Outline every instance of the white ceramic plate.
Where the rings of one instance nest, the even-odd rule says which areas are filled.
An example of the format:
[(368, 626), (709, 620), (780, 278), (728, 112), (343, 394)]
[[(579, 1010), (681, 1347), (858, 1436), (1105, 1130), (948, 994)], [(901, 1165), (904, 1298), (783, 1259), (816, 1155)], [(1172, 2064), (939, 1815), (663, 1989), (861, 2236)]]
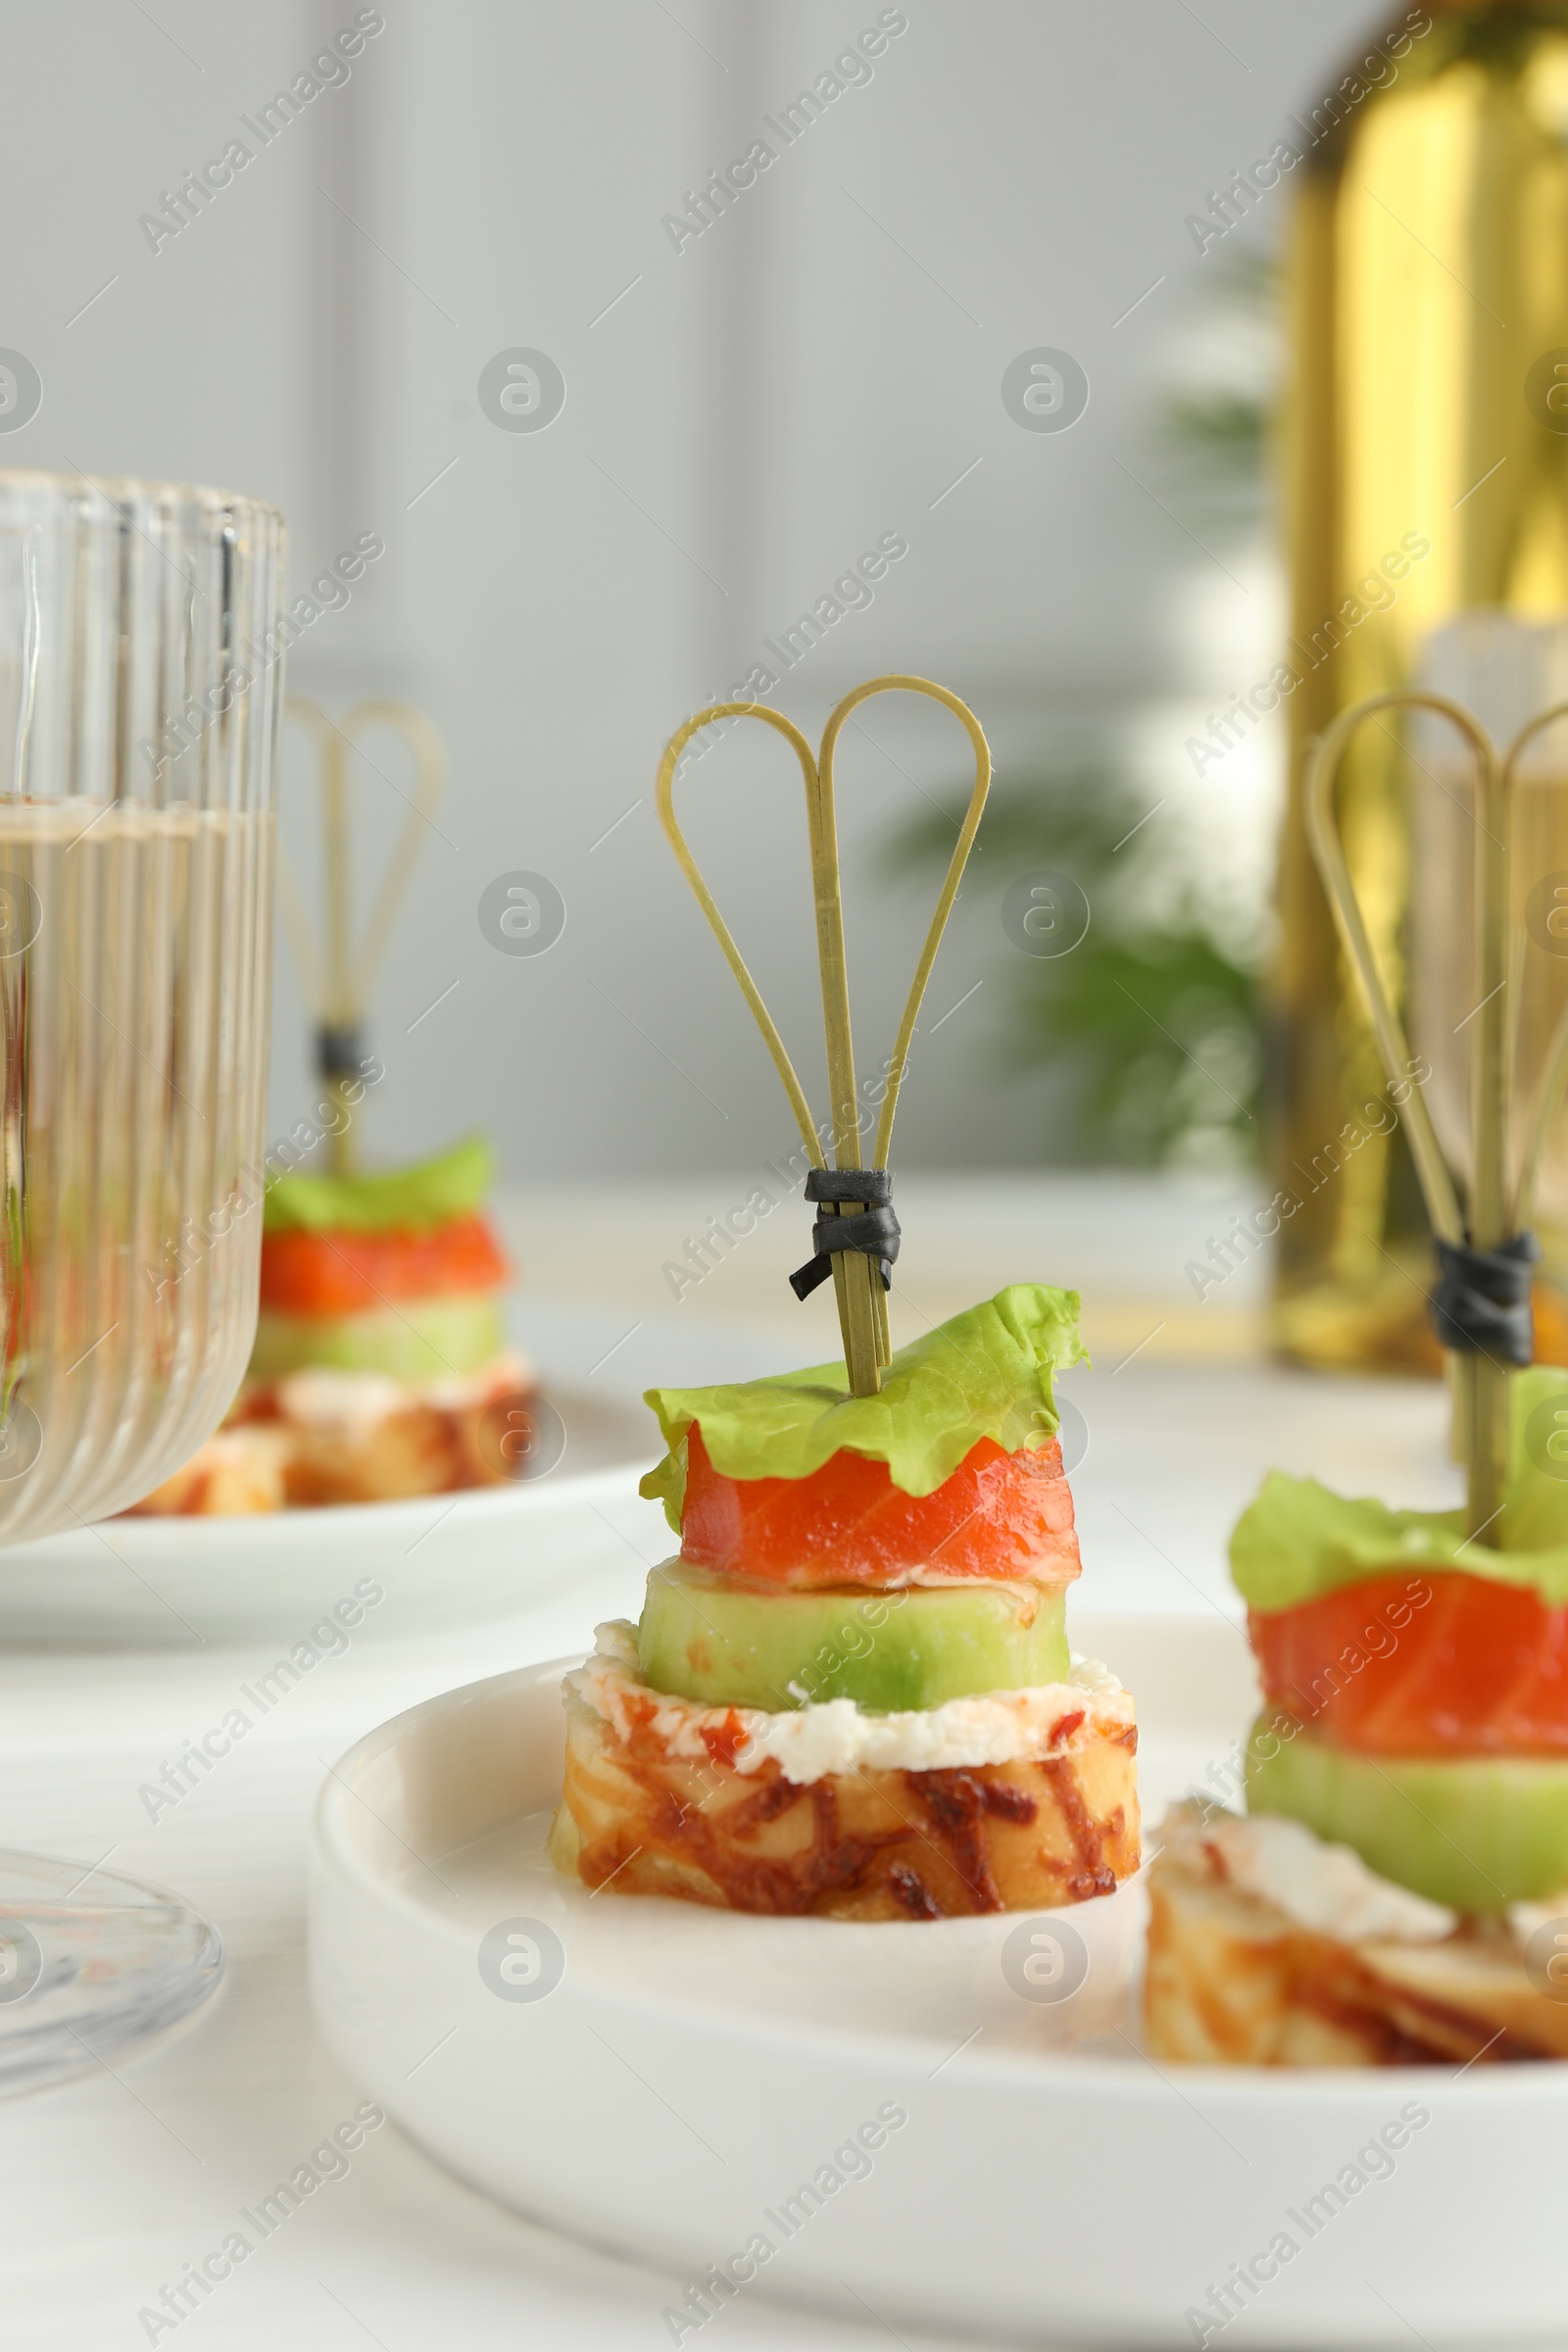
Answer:
[[(904, 1926), (753, 1919), (562, 1883), (544, 1860), (543, 1835), (560, 1788), (560, 1663), (501, 1677), (427, 1702), (358, 1743), (328, 1782), (317, 1816), (311, 1963), (318, 2018), (348, 2072), (440, 2163), (515, 2210), (675, 2275), (668, 2307), (692, 2320), (726, 2307), (709, 2266), (727, 2263), (740, 2295), (778, 2295), (905, 2328), (1054, 2342), (1185, 2346), (1228, 2337), (1209, 2293), (1254, 2264), (1251, 2286), (1234, 2288), (1235, 2343), (1296, 2347), (1528, 2342), (1559, 2336), (1568, 2309), (1559, 2246), (1568, 2179), (1568, 2068), (1538, 2066), (1271, 2074), (1155, 2067), (1141, 2051), (1135, 2021), (1143, 1886), (1065, 1913)], [(1227, 1765), (1255, 1693), (1241, 1631), (1223, 1622), (1126, 1617), (1074, 1626), (1139, 1694), (1145, 1815)], [(1062, 1922), (1083, 1938), (1089, 1973), (1067, 1998), (1023, 1997), (1017, 1948), (1050, 1936)]]
[(294, 1510), (246, 1518), (124, 1518), (0, 1552), (0, 1642), (62, 1644), (175, 1644), (298, 1633), (369, 1579), (384, 1596), (365, 1611), (355, 1638), (441, 1616), (500, 1610), (528, 1597), (543, 1576), (558, 1577), (602, 1552), (609, 1538), (591, 1505), (625, 1498), (658, 1451), (647, 1408), (612, 1397), (548, 1390), (564, 1432), (564, 1449), (549, 1473), (512, 1485), (399, 1502)]

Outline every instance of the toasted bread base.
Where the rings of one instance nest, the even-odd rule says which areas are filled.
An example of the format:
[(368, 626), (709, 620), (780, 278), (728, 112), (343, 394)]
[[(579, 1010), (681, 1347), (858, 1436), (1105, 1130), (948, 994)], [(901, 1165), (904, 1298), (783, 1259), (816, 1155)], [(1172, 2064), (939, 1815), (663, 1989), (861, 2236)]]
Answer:
[(493, 1433), (509, 1431), (539, 1400), (536, 1388), (505, 1385), (457, 1408), (440, 1406), (411, 1395), (408, 1405), (371, 1419), (305, 1423), (282, 1417), (255, 1417), (267, 1411), (267, 1394), (242, 1394), (238, 1416), (125, 1515), (253, 1515), (288, 1508), (403, 1499), (505, 1483), (514, 1476)]
[(1231, 1883), (1218, 1847), (1201, 1839), (1197, 1807), (1177, 1807), (1149, 1875), (1151, 1908), (1144, 2002), (1146, 2044), (1154, 2058), (1203, 2064), (1302, 2067), (1485, 2063), (1568, 2057), (1568, 2007), (1537, 1991), (1510, 1937), (1499, 1924), (1465, 1921), (1453, 1935), (1427, 1943), (1381, 1938), (1351, 1943), (1300, 1928), (1272, 1900)]
[(613, 1884), (616, 1893), (661, 1895), (747, 1912), (874, 1921), (905, 1921), (1061, 1906), (1110, 1892), (1140, 1865), (1135, 1728), (1085, 1741), (1059, 1756), (953, 1770), (866, 1770), (791, 1783), (772, 1757), (744, 1775), (720, 1756), (701, 1760), (669, 1755), (651, 1736), (634, 1731), (625, 1739), (577, 1693), (568, 1689), (564, 1790), (550, 1840), (556, 1866), (593, 1889)]
[(266, 1514), (283, 1508), (287, 1500), (286, 1478), (291, 1440), (279, 1426), (224, 1429), (210, 1440), (161, 1486), (122, 1515), (187, 1515), (243, 1516)]

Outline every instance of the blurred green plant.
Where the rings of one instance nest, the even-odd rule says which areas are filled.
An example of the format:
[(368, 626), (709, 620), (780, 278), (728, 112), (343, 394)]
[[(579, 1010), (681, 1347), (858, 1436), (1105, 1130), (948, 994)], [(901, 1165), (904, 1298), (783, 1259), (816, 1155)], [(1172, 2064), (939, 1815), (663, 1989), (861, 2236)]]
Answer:
[(1264, 504), (1267, 457), (1274, 416), (1271, 377), (1278, 335), (1273, 273), (1265, 255), (1244, 248), (1217, 258), (1206, 311), (1215, 332), (1204, 341), (1202, 373), (1171, 389), (1163, 404), (1159, 435), (1165, 455), (1179, 471), (1184, 488), (1202, 502), (1255, 516)]
[[(997, 898), (1022, 874), (1051, 871), (1069, 874), (1090, 902), (1090, 929), (1068, 954), (1043, 958), (1009, 947), (1004, 1064), (1011, 1070), (1050, 1069), (1067, 1080), (1074, 1158), (1133, 1165), (1237, 1166), (1259, 1156), (1263, 1057), (1258, 979), (1262, 941), (1230, 937), (1205, 896), (1200, 866), (1161, 805), (1150, 811), (1127, 781), (1100, 765), (1054, 769), (992, 791), (966, 886)], [(941, 871), (951, 854), (957, 821), (936, 810), (895, 834), (886, 854), (890, 871), (904, 876)]]
[[(1138, 1165), (1237, 1166), (1260, 1157), (1264, 1054), (1260, 976), (1267, 947), (1267, 910), (1239, 905), (1215, 884), (1221, 859), (1204, 852), (1203, 814), (1177, 786), (1151, 810), (1147, 790), (1105, 754), (1041, 764), (1038, 772), (993, 789), (965, 888), (1002, 892), (1021, 874), (1066, 872), (1090, 901), (1091, 926), (1076, 949), (1053, 959), (1005, 949), (1009, 972), (1002, 1060), (1013, 1070), (1050, 1069), (1068, 1083), (1072, 1157)], [(1166, 392), (1155, 433), (1173, 490), (1235, 532), (1254, 536), (1266, 503), (1266, 452), (1273, 419), (1274, 282), (1266, 256), (1241, 247), (1210, 270), (1199, 368)], [(888, 844), (894, 873), (939, 872), (950, 857), (957, 820), (937, 812), (909, 824)]]
[(1167, 413), (1167, 440), (1189, 465), (1196, 460), (1213, 476), (1244, 489), (1250, 503), (1255, 499), (1260, 483), (1268, 421), (1266, 403), (1252, 394), (1227, 389), (1187, 391), (1173, 398)]

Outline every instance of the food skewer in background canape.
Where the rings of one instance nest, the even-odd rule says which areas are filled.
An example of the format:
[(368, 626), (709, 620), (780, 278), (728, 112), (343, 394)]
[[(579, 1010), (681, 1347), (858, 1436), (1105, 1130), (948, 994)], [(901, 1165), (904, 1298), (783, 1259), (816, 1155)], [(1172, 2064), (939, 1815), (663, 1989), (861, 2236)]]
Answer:
[[(641, 1491), (663, 1505), (681, 1551), (651, 1574), (641, 1623), (601, 1626), (596, 1655), (568, 1680), (564, 1792), (551, 1840), (557, 1865), (589, 1886), (755, 1912), (903, 1921), (1059, 1905), (1108, 1893), (1139, 1865), (1135, 1706), (1112, 1675), (1067, 1650), (1064, 1594), (1080, 1566), (1054, 1395), (1054, 1372), (1082, 1359), (1076, 1293), (1018, 1283), (893, 1352), (886, 1304), (900, 1243), (887, 1152), (920, 1002), (984, 806), (991, 761), (980, 724), (957, 697), (923, 680), (896, 675), (858, 687), (830, 715), (819, 760), (792, 722), (762, 706), (728, 703), (697, 713), (670, 739), (658, 777), (661, 820), (778, 1068), (811, 1164), (806, 1198), (819, 1204), (812, 1259), (789, 1279), (801, 1300), (832, 1277), (845, 1360), (742, 1385), (648, 1392), (668, 1450)], [(932, 697), (961, 719), (975, 753), (975, 786), (903, 1013), (869, 1164), (863, 1166), (847, 985), (833, 786), (833, 751), (845, 720), (867, 696), (898, 688)], [(805, 775), (836, 1164), (830, 1169), (792, 1060), (676, 824), (672, 794), (677, 758), (698, 729), (732, 713), (761, 718), (791, 743)]]
[[(1552, 1043), (1511, 1165), (1509, 1127), (1518, 1001), (1530, 947), (1509, 921), (1531, 879), (1509, 874), (1507, 856), (1517, 765), (1527, 743), (1565, 712), (1545, 711), (1500, 756), (1466, 710), (1434, 695), (1376, 696), (1339, 718), (1317, 749), (1307, 790), (1313, 848), (1405, 1127), (1436, 1238), (1435, 1330), (1453, 1357), (1456, 1439), (1468, 1473), (1464, 1512), (1405, 1511), (1274, 1472), (1236, 1529), (1230, 1549), (1265, 1698), (1247, 1752), (1248, 1816), (1188, 1802), (1166, 1820), (1153, 1869), (1146, 2018), (1154, 2054), (1197, 2061), (1312, 2065), (1568, 2057), (1568, 2014), (1561, 1954), (1568, 1950), (1568, 1494), (1548, 1443), (1568, 1421), (1568, 1373), (1532, 1364), (1532, 1193), (1568, 1066), (1568, 1014)], [(1336, 826), (1333, 794), (1340, 759), (1361, 721), (1396, 709), (1434, 710), (1459, 729), (1475, 760), (1475, 896), (1470, 1175), (1463, 1211), (1421, 1092), (1420, 1077), (1371, 948)]]
[[(442, 748), (427, 720), (405, 705), (379, 701), (360, 705), (338, 726), (312, 703), (292, 700), (288, 714), (308, 728), (319, 753), (323, 826), (324, 954), (318, 951), (297, 880), (279, 853), (279, 902), (314, 1022), (326, 1171), (265, 1172), (259, 1327), (245, 1381), (220, 1432), (135, 1509), (142, 1515), (237, 1516), (288, 1507), (387, 1500), (502, 1483), (525, 1471), (536, 1434), (537, 1378), (505, 1337), (499, 1300), (514, 1274), (485, 1210), (496, 1173), (489, 1145), (475, 1137), (415, 1166), (363, 1171), (359, 1115), (368, 1085), (385, 1074), (366, 1047), (370, 995), (443, 783)], [(347, 759), (362, 733), (380, 726), (402, 735), (416, 758), (416, 791), (360, 938), (353, 936)]]

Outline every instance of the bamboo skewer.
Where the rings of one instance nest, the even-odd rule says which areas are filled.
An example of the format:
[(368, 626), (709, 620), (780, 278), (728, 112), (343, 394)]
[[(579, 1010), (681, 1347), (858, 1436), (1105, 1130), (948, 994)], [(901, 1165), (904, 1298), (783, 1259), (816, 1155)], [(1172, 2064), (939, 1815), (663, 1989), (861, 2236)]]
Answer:
[[(1404, 1076), (1410, 1056), (1407, 1040), (1382, 977), (1359, 907), (1334, 815), (1333, 793), (1340, 760), (1351, 735), (1363, 720), (1388, 708), (1429, 708), (1450, 718), (1467, 737), (1484, 772), (1493, 755), (1485, 737), (1460, 707), (1434, 696), (1392, 693), (1370, 698), (1341, 715), (1320, 741), (1312, 757), (1306, 779), (1306, 818), (1309, 837), (1346, 953), (1361, 983), (1384, 1069), (1391, 1083)], [(1400, 1109), (1429, 1216), (1436, 1232), (1449, 1243), (1463, 1242), (1464, 1220), (1426, 1101), (1415, 1089)]]
[[(1522, 959), (1511, 942), (1507, 855), (1518, 761), (1530, 740), (1568, 712), (1561, 704), (1531, 720), (1501, 760), (1473, 716), (1448, 699), (1423, 692), (1397, 691), (1371, 697), (1341, 715), (1314, 749), (1306, 779), (1307, 822), (1312, 848), (1347, 954), (1360, 980), (1380, 1054), (1391, 1084), (1409, 1072), (1408, 1045), (1366, 932), (1335, 818), (1333, 790), (1345, 749), (1360, 723), (1380, 710), (1427, 709), (1449, 720), (1465, 740), (1475, 760), (1475, 924), (1478, 1002), (1472, 1012), (1471, 1082), (1472, 1171), (1465, 1218), (1420, 1089), (1412, 1087), (1399, 1106), (1434, 1232), (1445, 1242), (1494, 1251), (1527, 1227), (1547, 1139), (1568, 1083), (1568, 1009), (1558, 1021), (1528, 1121), (1517, 1180), (1509, 1187), (1508, 1156)], [(1482, 1350), (1455, 1354), (1455, 1417), (1467, 1469), (1466, 1533), (1473, 1539), (1493, 1527), (1503, 1511), (1509, 1456), (1512, 1366)]]
[[(1479, 1249), (1495, 1249), (1511, 1237), (1506, 1166), (1512, 1056), (1506, 1052), (1508, 953), (1507, 781), (1494, 755), (1486, 761), (1476, 815), (1476, 928), (1480, 996), (1472, 1046), (1471, 1114), (1473, 1174), (1470, 1200), (1470, 1241)], [(1511, 1392), (1511, 1368), (1478, 1351), (1460, 1359), (1470, 1384), (1469, 1534), (1478, 1535), (1501, 1514), (1505, 1494)]]
[[(813, 780), (808, 780), (808, 826), (835, 1166), (840, 1171), (862, 1164), (842, 904), (842, 886), (832, 793), (831, 747), (825, 742)], [(842, 1250), (832, 1253), (832, 1272), (853, 1394), (877, 1394), (881, 1367), (890, 1357), (885, 1299), (878, 1267), (862, 1253)], [(855, 1214), (868, 1205), (860, 1200), (825, 1205), (832, 1215)]]
[[(355, 1029), (366, 1002), (353, 987), (348, 825), (348, 790), (343, 741), (335, 732), (328, 746), (322, 774), (323, 890), (326, 934), (327, 1026), (340, 1034)], [(321, 1075), (340, 1117), (327, 1142), (329, 1165), (334, 1174), (348, 1174), (360, 1161), (355, 1133), (347, 1119), (346, 1083), (342, 1076), (324, 1069)]]
[[(1527, 1126), (1510, 1216), (1515, 1232), (1529, 1226), (1533, 1219), (1542, 1164), (1552, 1128), (1560, 1112), (1568, 1077), (1568, 1009), (1566, 1005), (1552, 1034)], [(1504, 790), (1510, 808), (1521, 754), (1536, 737), (1568, 716), (1568, 703), (1558, 703), (1538, 715), (1518, 734), (1503, 762)], [(1521, 1015), (1517, 990), (1512, 1024), (1516, 1042)]]
[[(896, 1039), (870, 1164), (883, 1169), (887, 1165), (892, 1129), (918, 1012), (984, 809), (991, 774), (989, 746), (977, 719), (959, 698), (938, 685), (907, 676), (895, 675), (865, 683), (843, 699), (829, 717), (822, 742), (819, 794), (822, 829), (833, 840), (835, 874), (837, 865), (833, 764), (839, 734), (858, 705), (878, 692), (901, 689), (926, 693), (958, 717), (970, 739), (976, 761), (976, 780), (926, 936)], [(890, 1353), (886, 1293), (874, 1279), (869, 1283), (878, 1329), (879, 1363), (887, 1363)], [(850, 1054), (849, 1082), (851, 1101), (855, 1102), (853, 1058)], [(849, 1051), (847, 981), (844, 1040)], [(843, 955), (842, 926), (839, 922), (839, 955)]]
[[(843, 699), (828, 718), (818, 758), (794, 722), (760, 703), (731, 702), (707, 707), (684, 721), (667, 742), (658, 771), (657, 804), (663, 830), (756, 1020), (782, 1082), (812, 1167), (826, 1166), (807, 1097), (783, 1041), (677, 822), (672, 804), (676, 765), (687, 744), (703, 727), (728, 715), (760, 718), (792, 744), (805, 779), (835, 1170), (886, 1169), (893, 1124), (920, 1004), (982, 813), (991, 776), (990, 749), (974, 713), (951, 691), (916, 676), (899, 673), (867, 681)], [(975, 783), (900, 1021), (870, 1162), (861, 1158), (859, 1099), (855, 1070), (833, 777), (834, 753), (842, 727), (856, 708), (874, 694), (905, 690), (932, 698), (960, 717), (975, 753)], [(878, 1266), (862, 1251), (843, 1250), (830, 1253), (850, 1391), (858, 1396), (878, 1394), (881, 1369), (890, 1359), (886, 1297)], [(822, 1203), (829, 1213), (854, 1214), (862, 1202)]]
[[(291, 696), (286, 712), (309, 729), (319, 753), (323, 826), (324, 956), (317, 947), (296, 877), (278, 846), (279, 903), (305, 993), (314, 1012), (323, 1061), (329, 1039), (350, 1037), (366, 1019), (374, 982), (417, 858), (420, 826), (430, 819), (444, 785), (444, 757), (434, 729), (416, 709), (394, 701), (374, 699), (357, 706), (338, 726), (315, 703)], [(352, 929), (348, 758), (362, 732), (375, 726), (391, 728), (411, 747), (416, 762), (416, 791), (359, 942)], [(358, 1161), (358, 1147), (347, 1095), (352, 1076), (322, 1069), (322, 1082), (340, 1116), (327, 1140), (328, 1167), (335, 1176), (352, 1172)]]

